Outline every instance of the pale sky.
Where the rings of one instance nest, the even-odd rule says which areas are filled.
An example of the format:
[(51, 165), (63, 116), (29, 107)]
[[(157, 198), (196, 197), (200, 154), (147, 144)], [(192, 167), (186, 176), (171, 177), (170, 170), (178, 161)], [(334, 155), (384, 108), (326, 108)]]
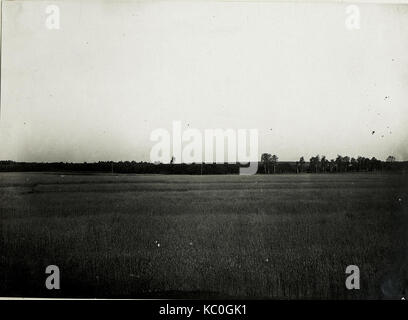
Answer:
[[(186, 128), (211, 129), (259, 129), (259, 153), (266, 152), (278, 155), (280, 160), (293, 160), (318, 154), (333, 158), (338, 154), (356, 157), (360, 155), (384, 159), (392, 153), (399, 160), (408, 160), (408, 5), (360, 5), (361, 25), (359, 30), (348, 30), (345, 25), (347, 4), (305, 4), (293, 3), (140, 1), (136, 2), (109, 1), (65, 2), (5, 1), (3, 5), (0, 141), (0, 160), (33, 161), (81, 161), (123, 160), (148, 161), (151, 148), (150, 133), (157, 128), (171, 129), (173, 121), (180, 120)], [(59, 30), (48, 30), (45, 25), (47, 5), (57, 3), (60, 8), (61, 22)]]

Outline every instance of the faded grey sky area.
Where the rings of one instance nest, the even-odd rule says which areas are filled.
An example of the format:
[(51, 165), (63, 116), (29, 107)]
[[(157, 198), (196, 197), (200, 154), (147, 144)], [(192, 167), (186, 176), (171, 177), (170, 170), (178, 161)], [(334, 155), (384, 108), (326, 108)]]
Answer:
[[(293, 160), (318, 154), (331, 158), (337, 155), (366, 156), (384, 159), (392, 153), (399, 160), (408, 160), (408, 5), (360, 5), (361, 27), (358, 31), (345, 28), (346, 4), (242, 2), (125, 2), (105, 1), (55, 2), (3, 1), (0, 140), (0, 159), (22, 161), (73, 161), (126, 160), (149, 161), (149, 154), (154, 142), (150, 141), (150, 133), (157, 128), (172, 129), (172, 121), (180, 120), (185, 127), (201, 129), (259, 129), (259, 153), (266, 152), (277, 154), (281, 160)], [(60, 30), (48, 30), (45, 25), (47, 4), (60, 6)]]

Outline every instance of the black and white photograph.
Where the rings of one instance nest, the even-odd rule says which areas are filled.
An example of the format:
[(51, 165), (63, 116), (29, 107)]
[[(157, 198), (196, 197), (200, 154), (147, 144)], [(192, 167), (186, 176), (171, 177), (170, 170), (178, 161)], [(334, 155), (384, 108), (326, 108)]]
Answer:
[[(158, 315), (188, 318), (196, 313), (237, 315), (247, 313), (244, 300), (406, 300), (408, 294), (408, 1), (282, 1), (70, 0), (66, 1), (2, 0), (1, 7), (0, 200), (0, 299), (160, 299), (164, 303), (153, 311)], [(168, 305), (165, 300), (243, 300), (239, 306), (219, 305), (198, 310)]]

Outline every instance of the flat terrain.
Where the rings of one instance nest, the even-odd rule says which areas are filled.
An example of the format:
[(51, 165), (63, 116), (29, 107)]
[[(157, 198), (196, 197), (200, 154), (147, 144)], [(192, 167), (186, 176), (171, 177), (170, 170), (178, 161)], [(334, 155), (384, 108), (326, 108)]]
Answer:
[[(371, 173), (353, 174), (318, 174), (239, 176), (185, 176), (35, 173), (0, 173), (0, 296), (144, 297), (281, 298), (326, 298), (345, 299), (368, 298), (397, 298), (407, 293), (407, 247), (408, 213), (407, 176), (399, 174)], [(61, 291), (45, 289), (45, 267), (52, 264), (59, 266), (61, 273)], [(361, 273), (361, 289), (350, 291), (345, 288), (345, 270), (348, 265), (358, 265)]]

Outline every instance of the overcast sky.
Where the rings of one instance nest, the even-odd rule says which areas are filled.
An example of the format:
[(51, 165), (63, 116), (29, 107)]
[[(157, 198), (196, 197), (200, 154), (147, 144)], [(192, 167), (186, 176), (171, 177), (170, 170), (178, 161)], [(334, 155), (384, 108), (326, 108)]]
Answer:
[(408, 160), (408, 6), (360, 5), (361, 27), (358, 31), (345, 28), (346, 4), (316, 4), (229, 2), (117, 2), (113, 1), (59, 2), (61, 21), (60, 30), (49, 30), (45, 26), (47, 2), (9, 1), (3, 3), (2, 76), (0, 132), (0, 159), (22, 161), (76, 161), (123, 160), (148, 161), (151, 148), (150, 133), (157, 128), (171, 128), (173, 120), (181, 120), (184, 127), (203, 129), (220, 128), (259, 129), (259, 153), (266, 152), (277, 154), (280, 160), (293, 160), (318, 154), (332, 158), (338, 154), (353, 156), (362, 155), (384, 159), (392, 153), (399, 160)]

